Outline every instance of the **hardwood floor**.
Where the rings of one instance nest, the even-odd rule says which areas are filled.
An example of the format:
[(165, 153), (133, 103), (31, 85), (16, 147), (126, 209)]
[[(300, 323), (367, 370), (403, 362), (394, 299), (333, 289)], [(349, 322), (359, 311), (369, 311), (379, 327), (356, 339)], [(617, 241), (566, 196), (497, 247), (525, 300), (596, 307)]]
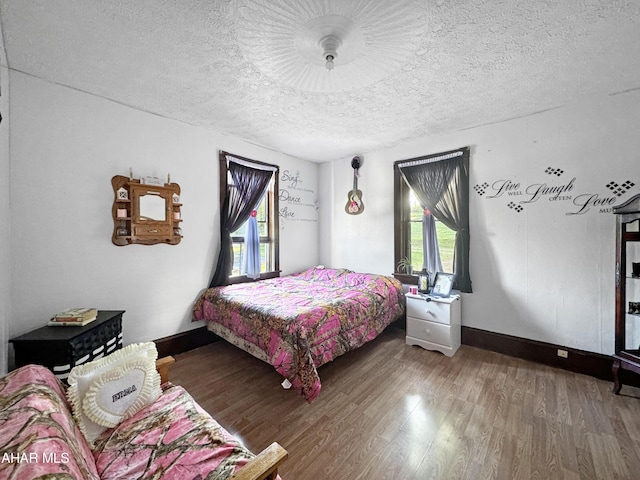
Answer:
[(283, 480), (316, 479), (506, 479), (640, 479), (640, 389), (624, 386), (620, 396), (611, 394), (612, 383), (463, 345), (453, 358), (404, 344), (404, 330), (390, 328), (374, 341), (319, 368), (323, 391), (312, 404), (308, 404), (294, 391), (281, 388), (281, 377), (268, 365), (225, 342), (220, 341), (176, 356), (170, 380), (185, 387), (205, 410), (256, 453), (275, 440), (288, 450), (289, 458), (279, 471)]

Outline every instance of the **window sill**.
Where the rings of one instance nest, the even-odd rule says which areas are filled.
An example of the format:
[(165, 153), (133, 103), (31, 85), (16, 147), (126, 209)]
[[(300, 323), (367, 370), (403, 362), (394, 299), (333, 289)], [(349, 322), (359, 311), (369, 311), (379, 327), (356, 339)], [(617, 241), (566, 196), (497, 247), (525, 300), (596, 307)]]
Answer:
[(418, 276), (416, 275), (397, 272), (394, 272), (393, 275), (394, 278), (398, 279), (401, 283), (405, 284), (416, 285), (418, 284)]

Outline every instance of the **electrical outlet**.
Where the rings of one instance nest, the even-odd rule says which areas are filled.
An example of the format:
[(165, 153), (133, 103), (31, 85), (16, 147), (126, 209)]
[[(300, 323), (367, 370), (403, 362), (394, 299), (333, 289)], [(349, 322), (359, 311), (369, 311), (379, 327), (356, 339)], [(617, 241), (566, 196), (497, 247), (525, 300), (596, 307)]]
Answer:
[(557, 351), (557, 355), (562, 358), (568, 358), (568, 352), (567, 350), (559, 349)]

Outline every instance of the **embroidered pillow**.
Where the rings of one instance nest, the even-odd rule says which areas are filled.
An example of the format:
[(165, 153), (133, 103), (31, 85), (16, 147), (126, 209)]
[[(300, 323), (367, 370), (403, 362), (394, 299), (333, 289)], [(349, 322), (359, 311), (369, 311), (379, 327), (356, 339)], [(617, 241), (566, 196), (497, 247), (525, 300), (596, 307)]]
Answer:
[(108, 356), (73, 368), (68, 377), (69, 386), (67, 394), (72, 405), (75, 420), (91, 446), (98, 436), (108, 428), (116, 427), (122, 420), (130, 417), (143, 408), (154, 402), (161, 394), (160, 377), (155, 368), (155, 362), (157, 358), (157, 351), (154, 342), (148, 342), (130, 345)]

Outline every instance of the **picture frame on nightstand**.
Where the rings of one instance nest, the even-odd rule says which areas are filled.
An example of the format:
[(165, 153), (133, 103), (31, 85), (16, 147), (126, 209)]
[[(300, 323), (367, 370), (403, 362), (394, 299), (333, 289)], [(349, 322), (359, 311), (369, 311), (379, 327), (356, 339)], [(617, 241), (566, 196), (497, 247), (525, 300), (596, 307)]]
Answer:
[(448, 298), (451, 294), (452, 289), (455, 278), (455, 274), (441, 272), (437, 272), (432, 290), (430, 293), (430, 295), (438, 297)]

